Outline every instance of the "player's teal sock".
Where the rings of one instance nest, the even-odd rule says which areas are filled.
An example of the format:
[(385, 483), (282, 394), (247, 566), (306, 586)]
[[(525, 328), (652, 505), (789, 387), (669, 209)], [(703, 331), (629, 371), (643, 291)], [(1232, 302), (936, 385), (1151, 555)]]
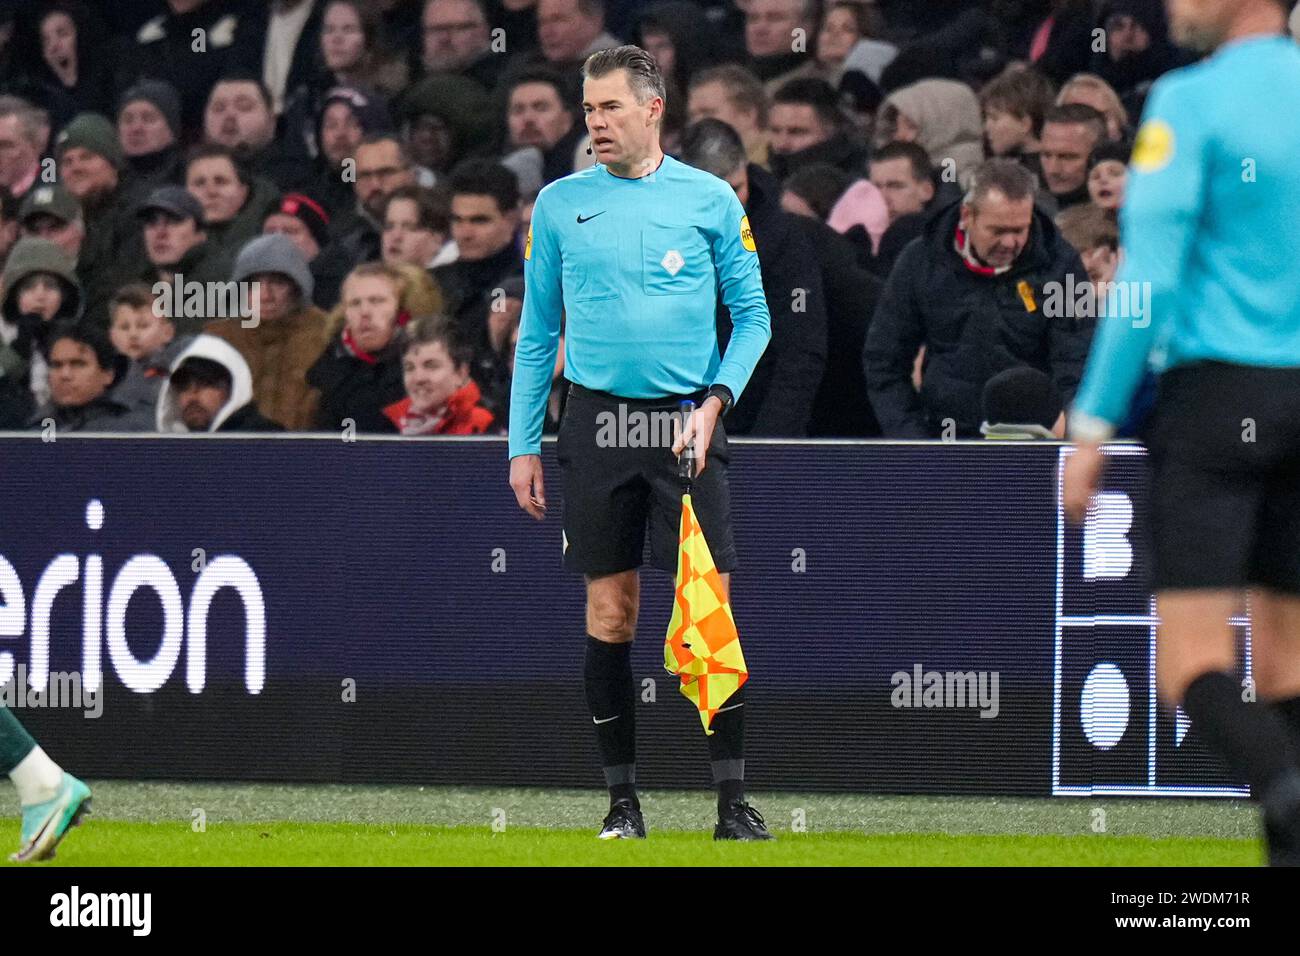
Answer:
[(0, 707), (0, 774), (9, 775), (36, 746), (35, 740), (31, 736), (7, 708)]
[(584, 680), (587, 700), (595, 727), (604, 775), (612, 802), (622, 799), (630, 800), (639, 808), (635, 785), (635, 684), (630, 661), (631, 643), (611, 644), (588, 635), (584, 668)]
[(743, 686), (726, 701), (721, 709), (715, 714), (710, 726), (713, 733), (708, 739), (713, 778), (718, 792), (719, 807), (744, 799), (744, 726), (746, 709), (745, 702), (745, 690)]

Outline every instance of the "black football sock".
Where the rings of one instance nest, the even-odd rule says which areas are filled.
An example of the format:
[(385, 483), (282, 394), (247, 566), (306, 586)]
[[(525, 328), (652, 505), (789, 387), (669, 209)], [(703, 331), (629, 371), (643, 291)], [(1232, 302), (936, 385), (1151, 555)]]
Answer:
[(728, 699), (715, 715), (710, 726), (714, 733), (707, 738), (709, 747), (713, 779), (718, 792), (718, 802), (720, 809), (731, 802), (744, 800), (744, 753), (745, 689), (743, 686)]
[(1300, 696), (1275, 701), (1271, 705), (1285, 723), (1290, 735), (1295, 749), (1300, 755)]
[(1286, 722), (1270, 707), (1243, 701), (1239, 684), (1235, 678), (1223, 672), (1210, 671), (1190, 682), (1182, 705), (1200, 736), (1211, 750), (1220, 756), (1233, 774), (1249, 783), (1256, 798), (1264, 798), (1279, 780), (1296, 773), (1296, 751)]
[(631, 642), (616, 644), (604, 642), (588, 634), (584, 670), (586, 696), (595, 727), (603, 770), (611, 800), (629, 799), (639, 808), (635, 785), (635, 687), (630, 660)]

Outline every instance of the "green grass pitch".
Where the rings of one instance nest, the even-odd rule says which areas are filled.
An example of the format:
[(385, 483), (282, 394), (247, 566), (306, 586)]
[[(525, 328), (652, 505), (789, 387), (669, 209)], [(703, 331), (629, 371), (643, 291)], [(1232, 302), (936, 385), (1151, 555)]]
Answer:
[[(755, 793), (749, 798), (762, 811), (777, 840), (765, 845), (716, 844), (712, 841), (713, 795), (707, 792), (651, 791), (641, 796), (650, 834), (648, 841), (602, 843), (593, 837), (606, 807), (604, 792), (572, 790), (149, 783), (93, 781), (94, 807), (85, 824), (66, 839), (51, 866), (249, 866), (272, 865), (373, 866), (623, 866), (697, 865), (864, 866), (1256, 866), (1262, 859), (1255, 808), (1240, 801), (960, 798)], [(0, 849), (17, 848), (19, 823), (15, 815), (0, 819)]]

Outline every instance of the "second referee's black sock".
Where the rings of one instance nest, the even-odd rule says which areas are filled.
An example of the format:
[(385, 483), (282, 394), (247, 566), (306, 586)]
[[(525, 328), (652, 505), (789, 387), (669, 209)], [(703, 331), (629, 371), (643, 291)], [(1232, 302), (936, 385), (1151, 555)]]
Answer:
[(1269, 707), (1243, 701), (1240, 687), (1235, 678), (1223, 672), (1213, 671), (1200, 675), (1188, 686), (1182, 706), (1209, 748), (1221, 757), (1233, 774), (1249, 783), (1256, 798), (1263, 798), (1278, 780), (1296, 772), (1296, 751), (1286, 723)]
[(1275, 701), (1271, 705), (1281, 717), (1286, 724), (1296, 751), (1300, 755), (1300, 696)]
[(604, 642), (588, 635), (584, 668), (586, 697), (595, 727), (605, 777), (611, 800), (630, 799), (639, 807), (635, 786), (635, 685), (630, 662), (631, 642), (616, 644)]
[(743, 686), (729, 698), (715, 715), (710, 726), (714, 733), (707, 738), (709, 747), (712, 773), (718, 795), (719, 808), (744, 798), (744, 731), (746, 707), (745, 702), (745, 689)]

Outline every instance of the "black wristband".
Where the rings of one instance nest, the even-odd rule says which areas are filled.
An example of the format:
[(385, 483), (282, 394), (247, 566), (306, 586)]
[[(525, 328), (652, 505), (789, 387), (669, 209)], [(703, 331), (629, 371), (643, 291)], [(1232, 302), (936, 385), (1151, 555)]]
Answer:
[(729, 388), (724, 385), (719, 384), (715, 384), (708, 389), (705, 396), (705, 400), (711, 397), (717, 397), (722, 404), (721, 415), (725, 415), (735, 400)]

